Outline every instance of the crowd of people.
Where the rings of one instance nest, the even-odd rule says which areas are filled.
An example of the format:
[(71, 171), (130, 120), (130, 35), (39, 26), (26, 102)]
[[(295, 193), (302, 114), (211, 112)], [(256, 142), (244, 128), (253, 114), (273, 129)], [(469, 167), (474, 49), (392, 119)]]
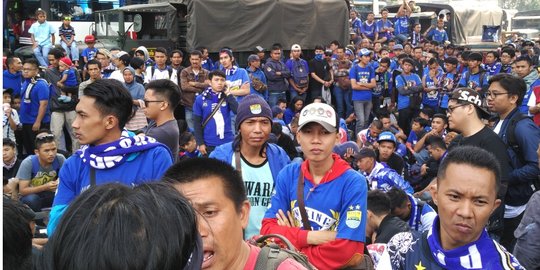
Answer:
[(144, 46), (128, 52), (115, 48), (96, 48), (94, 36), (85, 37), (86, 48), (80, 56), (71, 43), (75, 34), (67, 16), (58, 32), (63, 46), (53, 47), (56, 30), (47, 25), (44, 11), (36, 11), (37, 22), (31, 27), (35, 58), (7, 57), (3, 86), (4, 269), (79, 269), (260, 269), (262, 257), (269, 256), (254, 242), (260, 235), (280, 234), (308, 259), (309, 265), (289, 256), (271, 269), (373, 269), (483, 269), (535, 269), (540, 267), (539, 229), (540, 177), (540, 82), (538, 66), (540, 42), (526, 41), (483, 53), (450, 44), (443, 17), (422, 35), (420, 24), (411, 24), (408, 16), (418, 8), (404, 1), (393, 22), (384, 8), (378, 21), (371, 12), (364, 23), (351, 11), (351, 44), (334, 41), (314, 47), (314, 59), (303, 59), (302, 44), (293, 44), (289, 50), (276, 42), (268, 50), (258, 45), (247, 59), (247, 67), (238, 67), (233, 48), (223, 47), (214, 62), (205, 46), (186, 52), (156, 48), (152, 59)]

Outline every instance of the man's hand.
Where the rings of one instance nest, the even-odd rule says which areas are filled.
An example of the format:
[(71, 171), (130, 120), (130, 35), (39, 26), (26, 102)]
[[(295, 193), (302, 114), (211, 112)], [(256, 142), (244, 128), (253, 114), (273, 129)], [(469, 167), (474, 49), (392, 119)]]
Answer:
[(292, 216), (291, 212), (289, 211), (288, 210), (286, 214), (280, 209), (279, 208), (277, 215), (276, 213), (276, 217), (278, 221), (278, 225), (288, 227), (295, 227), (294, 224), (294, 219)]
[(423, 176), (427, 174), (427, 170), (428, 168), (426, 164), (424, 164), (421, 166), (421, 170), (420, 172), (421, 176)]
[(32, 131), (37, 132), (39, 131), (41, 126), (41, 122), (35, 122), (32, 127)]
[(311, 245), (319, 245), (327, 243), (335, 240), (336, 238), (337, 232), (333, 231), (309, 231), (307, 235), (307, 243)]
[(46, 184), (47, 185), (47, 189), (50, 191), (56, 191), (56, 190), (58, 186), (59, 181), (57, 180), (55, 181), (51, 181)]
[(200, 145), (198, 148), (199, 152), (203, 155), (207, 155), (206, 145), (202, 144), (204, 145)]
[(32, 47), (34, 49), (38, 47), (39, 46), (37, 42), (33, 42)]

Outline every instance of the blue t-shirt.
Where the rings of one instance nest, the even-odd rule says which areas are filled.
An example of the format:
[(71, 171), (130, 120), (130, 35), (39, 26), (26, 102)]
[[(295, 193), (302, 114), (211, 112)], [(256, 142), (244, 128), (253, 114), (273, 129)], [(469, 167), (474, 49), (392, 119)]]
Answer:
[[(459, 82), (459, 86), (466, 87), (473, 89), (480, 87), (488, 86), (488, 78), (487, 74), (482, 75), (481, 77), (482, 72), (479, 72), (475, 74), (466, 75), (471, 71), (467, 71), (463, 73)], [(469, 76), (468, 81), (467, 80), (467, 76), (468, 78)], [(482, 82), (479, 81), (482, 79)]]
[(412, 131), (411, 131), (407, 139), (407, 142), (412, 144), (411, 145), (413, 148), (416, 144), (418, 140), (418, 138), (416, 132)]
[[(236, 72), (233, 73), (235, 74), (228, 75), (226, 76), (226, 80), (230, 90), (233, 95), (235, 94), (245, 82), (250, 82), (249, 76), (246, 70), (242, 68), (237, 68)], [(239, 103), (244, 97), (245, 96), (237, 96), (236, 98)]]
[[(367, 218), (367, 185), (365, 177), (352, 169), (348, 169), (342, 174), (336, 178), (327, 182), (314, 186), (311, 181), (305, 179), (304, 183), (304, 202), (310, 225), (314, 231), (337, 231), (336, 238), (362, 242), (365, 242), (365, 229)], [(284, 212), (291, 211), (294, 219), (295, 226), (301, 226), (301, 217), (297, 199), (297, 186), (301, 163), (292, 163), (281, 170), (275, 182), (275, 191), (272, 197), (270, 208), (266, 211), (265, 218), (269, 218), (274, 219), (280, 209)]]
[[(215, 117), (218, 113), (215, 114), (213, 118), (209, 120), (203, 131), (203, 140), (207, 146), (218, 146), (228, 142), (230, 142), (234, 139), (234, 135), (232, 131), (231, 115), (232, 111), (228, 105), (227, 101), (224, 101), (221, 106), (220, 111), (223, 118), (224, 124), (223, 138), (220, 138), (218, 134), (217, 134)], [(198, 95), (195, 100), (193, 107), (193, 115), (201, 117), (203, 123), (207, 117), (209, 117), (212, 112), (213, 108), (217, 105), (219, 101), (216, 95), (203, 100), (203, 95)]]
[[(420, 78), (417, 74), (413, 73), (412, 73), (408, 75), (400, 75), (396, 76), (396, 88), (398, 88), (406, 86), (411, 87), (419, 85), (422, 83)], [(397, 104), (398, 110), (400, 110), (408, 107), (410, 103), (410, 99), (408, 95), (404, 95), (398, 94), (398, 100)]]
[(408, 35), (409, 31), (409, 17), (407, 16), (404, 16), (400, 17), (396, 17), (395, 19), (394, 26), (395, 24), (394, 34), (397, 35), (399, 34)]
[[(21, 124), (34, 124), (37, 117), (40, 105), (40, 101), (49, 101), (50, 91), (48, 83), (43, 79), (38, 79), (32, 89), (30, 95), (29, 100), (25, 98), (27, 89), (31, 79), (26, 79), (22, 87), (20, 111), (19, 113), (20, 119)], [(41, 123), (50, 123), (50, 106), (48, 105), (44, 116)]]
[(359, 18), (356, 18), (355, 20), (351, 22), (351, 27), (355, 33), (359, 34), (361, 30), (362, 22)]
[[(502, 66), (503, 65), (499, 62), (496, 62), (492, 64), (483, 64), (482, 66), (485, 71), (486, 69), (486, 71), (489, 76), (490, 77), (500, 73)], [(489, 81), (489, 78), (488, 79)]]
[(370, 24), (366, 21), (362, 23), (361, 28), (361, 33), (362, 33), (366, 36), (371, 39), (374, 39), (376, 28), (376, 22), (373, 22)]
[(75, 72), (76, 72), (73, 68), (69, 68), (69, 69), (62, 72), (62, 76), (67, 75), (67, 78), (65, 82), (64, 81), (64, 85), (70, 87), (74, 87), (78, 85), (77, 77), (76, 76)]
[(448, 36), (445, 30), (440, 30), (435, 28), (435, 29), (430, 30), (430, 31), (427, 36), (431, 38), (434, 41), (440, 42), (438, 43), (441, 44), (448, 40)]
[(13, 97), (19, 95), (20, 95), (21, 91), (22, 81), (23, 81), (22, 74), (20, 71), (15, 73), (15, 74), (10, 73), (9, 70), (4, 70), (3, 75), (3, 89), (7, 89), (9, 88), (13, 89), (13, 93), (12, 95)]
[(388, 72), (380, 73), (375, 72), (375, 78), (377, 86), (373, 89), (373, 96), (378, 97), (382, 96), (387, 97), (391, 96), (392, 90), (392, 77), (391, 73), (387, 71)]
[[(373, 79), (375, 79), (375, 72), (373, 68), (369, 67), (362, 67), (356, 63), (349, 71), (349, 77), (351, 80), (354, 79), (360, 83), (369, 83)], [(359, 90), (353, 89), (352, 94), (352, 101), (372, 101), (372, 90)]]
[(389, 39), (392, 37), (392, 32), (391, 32), (387, 30), (383, 30), (383, 28), (391, 28), (393, 27), (393, 23), (389, 20), (387, 18), (386, 22), (382, 22), (384, 21), (381, 19), (376, 22), (376, 32), (380, 33), (379, 34), (379, 38), (386, 37)]
[(98, 49), (94, 47), (95, 48), (85, 48), (81, 54), (82, 56), (87, 58), (87, 61), (93, 60), (98, 51)]
[[(440, 93), (438, 88), (434, 90), (429, 92), (425, 92), (423, 93), (422, 104), (429, 107), (433, 108), (437, 108), (439, 104)], [(436, 87), (438, 87), (434, 82), (429, 75), (425, 75), (425, 79), (426, 85), (427, 88)], [(439, 74), (436, 79), (440, 82), (440, 81), (442, 77), (442, 72), (439, 72)]]
[[(142, 184), (146, 182), (158, 181), (172, 164), (171, 154), (165, 145), (160, 145), (153, 148), (137, 153), (132, 153), (125, 162), (115, 167), (107, 169), (95, 169), (95, 176), (96, 186), (108, 183), (120, 183), (129, 186), (133, 186)], [(57, 192), (55, 196), (51, 213), (51, 220), (48, 227), (49, 234), (53, 232), (66, 206), (70, 204), (76, 197), (90, 187), (90, 166), (84, 163), (79, 155), (73, 155), (65, 161), (60, 171), (59, 176), (60, 181)]]
[(443, 93), (441, 99), (440, 108), (444, 109), (448, 108), (448, 102), (450, 97), (450, 93), (457, 87), (457, 82), (453, 81), (458, 79), (455, 77), (459, 75), (457, 74), (449, 73), (445, 73), (442, 78), (443, 81), (441, 83), (443, 88), (444, 94)]

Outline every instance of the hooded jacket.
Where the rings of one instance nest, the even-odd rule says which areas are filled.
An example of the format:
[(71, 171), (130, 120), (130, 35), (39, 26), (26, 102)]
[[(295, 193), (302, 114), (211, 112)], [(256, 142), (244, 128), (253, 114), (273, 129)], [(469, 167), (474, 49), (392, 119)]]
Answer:
[(13, 96), (16, 96), (21, 94), (21, 89), (23, 80), (21, 71), (15, 73), (15, 74), (10, 73), (9, 70), (4, 70), (3, 75), (3, 88), (6, 89), (10, 88), (13, 89)]
[(140, 51), (142, 51), (144, 55), (145, 66), (150, 66), (154, 65), (154, 61), (150, 58), (149, 53), (146, 47), (144, 46), (139, 46), (135, 51), (135, 52)]
[[(275, 189), (270, 208), (266, 212), (262, 225), (261, 234), (267, 234), (276, 233), (285, 236), (297, 248), (306, 255), (311, 263), (319, 269), (337, 269), (353, 265), (359, 261), (363, 253), (365, 236), (367, 197), (367, 186), (365, 177), (355, 171), (343, 160), (337, 154), (333, 154), (334, 164), (319, 184), (315, 184), (309, 169), (309, 160), (301, 164), (293, 163), (285, 167), (279, 174), (275, 183)], [(298, 205), (297, 190), (300, 171), (302, 171), (304, 178), (304, 184), (303, 188), (305, 207), (312, 231), (336, 231), (336, 240), (320, 245), (308, 245), (307, 237), (309, 231), (302, 228), (300, 209)], [(280, 209), (284, 212), (291, 211), (294, 219), (293, 227), (278, 226), (276, 215)]]

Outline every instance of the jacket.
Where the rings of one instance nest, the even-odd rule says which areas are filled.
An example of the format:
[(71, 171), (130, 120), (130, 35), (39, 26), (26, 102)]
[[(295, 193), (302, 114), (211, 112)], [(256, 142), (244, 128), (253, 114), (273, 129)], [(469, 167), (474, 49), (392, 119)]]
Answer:
[(518, 206), (525, 205), (533, 193), (531, 185), (540, 173), (538, 166), (538, 157), (536, 153), (536, 148), (540, 141), (540, 128), (529, 118), (517, 122), (514, 132), (516, 141), (519, 147), (521, 154), (521, 159), (508, 145), (508, 139), (506, 135), (510, 120), (514, 114), (519, 113), (518, 108), (516, 108), (505, 118), (498, 135), (507, 146), (507, 152), (512, 164), (513, 169), (509, 175), (508, 189), (506, 195), (505, 203), (512, 206)]
[[(264, 67), (264, 72), (266, 76), (268, 84), (268, 88), (269, 92), (282, 92), (288, 90), (288, 85), (286, 79), (288, 79), (291, 75), (290, 71), (285, 64), (280, 61), (276, 61), (270, 58), (266, 63)], [(281, 75), (276, 75), (276, 72), (281, 72)]]
[[(182, 89), (181, 101), (180, 103), (184, 106), (191, 109), (195, 100), (196, 95), (200, 93), (209, 86), (205, 81), (208, 77), (209, 72), (206, 69), (200, 68), (199, 72), (196, 76), (191, 66), (182, 70), (180, 74), (181, 89)], [(195, 86), (190, 85), (189, 82), (196, 82)]]
[[(281, 170), (283, 168), (290, 163), (290, 159), (282, 148), (274, 144), (269, 143), (266, 149), (266, 153), (274, 182), (277, 178), (278, 174)], [(229, 164), (232, 164), (234, 152), (233, 147), (234, 142), (230, 142), (219, 146), (215, 148), (216, 149), (210, 153), (210, 158), (214, 158), (225, 162)]]

